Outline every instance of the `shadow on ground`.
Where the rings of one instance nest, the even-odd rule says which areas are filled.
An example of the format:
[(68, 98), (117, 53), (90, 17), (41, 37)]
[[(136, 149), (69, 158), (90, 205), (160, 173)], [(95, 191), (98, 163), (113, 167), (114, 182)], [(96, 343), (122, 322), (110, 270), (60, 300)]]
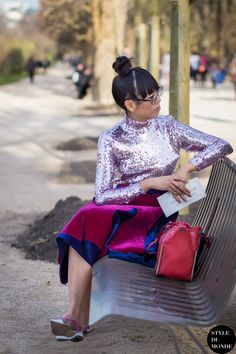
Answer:
[(96, 167), (96, 161), (91, 160), (88, 160), (79, 162), (73, 162), (73, 161), (63, 163), (57, 177), (58, 182), (63, 184), (70, 183), (80, 184), (95, 183)]
[(98, 138), (96, 137), (85, 137), (81, 138), (78, 138), (72, 139), (68, 141), (60, 143), (55, 146), (55, 149), (65, 151), (69, 150), (70, 151), (76, 151), (85, 150), (96, 149), (97, 147)]

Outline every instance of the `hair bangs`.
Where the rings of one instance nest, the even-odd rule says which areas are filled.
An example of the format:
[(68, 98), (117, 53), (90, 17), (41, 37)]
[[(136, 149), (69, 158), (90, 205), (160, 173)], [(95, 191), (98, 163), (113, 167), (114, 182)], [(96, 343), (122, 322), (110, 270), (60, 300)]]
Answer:
[(142, 98), (144, 98), (148, 95), (152, 94), (154, 91), (158, 91), (160, 88), (160, 87), (155, 79), (147, 70), (140, 68), (136, 68), (135, 73), (137, 92)]

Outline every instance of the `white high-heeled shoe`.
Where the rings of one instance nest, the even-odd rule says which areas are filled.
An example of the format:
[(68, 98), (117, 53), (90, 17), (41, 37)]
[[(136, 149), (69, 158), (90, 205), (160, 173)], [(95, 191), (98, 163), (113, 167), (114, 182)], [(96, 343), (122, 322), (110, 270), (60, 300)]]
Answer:
[(77, 342), (83, 340), (84, 335), (81, 327), (79, 323), (73, 320), (64, 317), (60, 319), (51, 319), (50, 321), (52, 333), (55, 335), (57, 340), (60, 341), (70, 341)]

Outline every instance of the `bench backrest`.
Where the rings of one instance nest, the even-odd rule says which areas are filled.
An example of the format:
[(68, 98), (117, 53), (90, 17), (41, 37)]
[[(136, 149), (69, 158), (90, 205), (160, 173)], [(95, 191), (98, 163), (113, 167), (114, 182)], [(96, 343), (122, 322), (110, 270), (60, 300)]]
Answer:
[(226, 158), (220, 160), (213, 166), (207, 188), (207, 196), (201, 203), (192, 225), (201, 225), (205, 233), (209, 236), (211, 243), (210, 249), (203, 252), (201, 261), (195, 275), (194, 282), (204, 282), (203, 285), (207, 296), (209, 298), (213, 313), (217, 309), (213, 307), (223, 307), (230, 295), (236, 279), (236, 187), (236, 165), (230, 159)]

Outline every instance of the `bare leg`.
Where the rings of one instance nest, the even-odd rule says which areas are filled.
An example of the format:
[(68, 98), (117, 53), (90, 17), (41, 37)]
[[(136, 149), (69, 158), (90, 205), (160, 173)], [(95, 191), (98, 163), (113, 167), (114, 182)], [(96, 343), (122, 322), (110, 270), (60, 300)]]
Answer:
[(88, 325), (89, 315), (90, 296), (91, 292), (92, 271), (92, 267), (71, 247), (69, 249), (68, 279), (69, 303), (69, 309), (65, 316), (76, 321), (80, 322), (81, 326), (83, 327)]
[(80, 319), (82, 327), (87, 326), (88, 326), (89, 322), (89, 317), (90, 303), (91, 295), (92, 277), (92, 271), (91, 273), (91, 277), (88, 286), (86, 290), (86, 294), (81, 308), (81, 319)]

